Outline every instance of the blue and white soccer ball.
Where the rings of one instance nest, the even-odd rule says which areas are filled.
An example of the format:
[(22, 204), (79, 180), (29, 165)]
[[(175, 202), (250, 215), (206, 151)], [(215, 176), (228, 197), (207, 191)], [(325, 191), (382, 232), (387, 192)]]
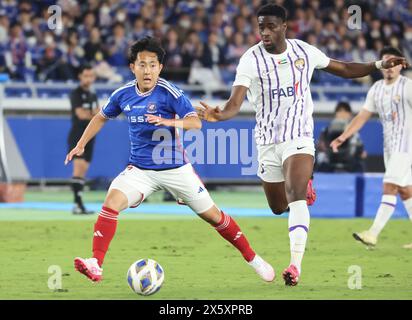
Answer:
[(155, 260), (149, 259), (140, 259), (132, 264), (129, 269), (127, 275), (127, 280), (130, 287), (137, 294), (146, 296), (151, 295), (159, 291), (164, 281), (164, 272), (162, 267)]

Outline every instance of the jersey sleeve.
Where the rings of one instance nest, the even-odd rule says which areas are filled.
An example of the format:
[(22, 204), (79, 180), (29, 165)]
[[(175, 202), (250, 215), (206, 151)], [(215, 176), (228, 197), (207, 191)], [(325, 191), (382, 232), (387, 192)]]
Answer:
[(252, 82), (253, 78), (253, 65), (252, 61), (248, 55), (243, 55), (245, 56), (242, 56), (237, 67), (236, 72), (236, 76), (232, 86), (243, 86), (249, 88)]
[(412, 80), (408, 78), (406, 83), (404, 91), (406, 96), (407, 101), (408, 101), (410, 106), (412, 106)]
[(75, 91), (73, 91), (70, 95), (70, 101), (72, 110), (76, 110), (74, 109), (78, 108), (82, 107), (82, 103), (81, 96), (79, 95), (77, 90)]
[(197, 116), (197, 114), (191, 103), (187, 97), (183, 94), (177, 98), (170, 96), (169, 100), (174, 111), (181, 119), (190, 116)]
[(117, 96), (114, 92), (109, 98), (104, 106), (101, 108), (100, 113), (102, 116), (108, 119), (115, 118), (122, 112), (118, 100), (118, 94)]
[(370, 88), (367, 94), (367, 96), (362, 108), (368, 111), (373, 113), (376, 112), (376, 106), (374, 100), (374, 95), (376, 87), (376, 85), (375, 85), (371, 88)]
[(324, 53), (320, 50), (314, 46), (310, 45), (309, 46), (310, 58), (310, 62), (314, 64), (314, 68), (317, 69), (322, 69), (326, 68), (329, 64), (330, 62), (330, 58)]

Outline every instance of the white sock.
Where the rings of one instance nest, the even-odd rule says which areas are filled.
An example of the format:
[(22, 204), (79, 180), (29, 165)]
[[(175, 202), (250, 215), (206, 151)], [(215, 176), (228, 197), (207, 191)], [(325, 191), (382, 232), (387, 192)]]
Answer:
[(301, 272), (301, 265), (305, 249), (310, 220), (310, 216), (306, 200), (300, 200), (288, 204), (290, 209), (288, 222), (289, 228), (289, 232), (290, 244), (291, 258), (290, 263), (295, 265), (298, 269), (299, 273)]
[(410, 198), (408, 199), (403, 201), (404, 206), (408, 214), (410, 220), (412, 223), (412, 198)]
[(373, 235), (377, 237), (391, 217), (394, 211), (396, 206), (397, 198), (395, 195), (384, 195), (383, 194), (381, 203), (379, 207), (375, 218), (372, 226), (369, 230)]

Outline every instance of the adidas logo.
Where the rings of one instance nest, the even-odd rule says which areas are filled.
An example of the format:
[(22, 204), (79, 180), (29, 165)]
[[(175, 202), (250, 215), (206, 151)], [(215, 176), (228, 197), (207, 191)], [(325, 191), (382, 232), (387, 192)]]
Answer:
[(198, 192), (199, 193), (203, 192), (204, 190), (200, 185)]
[(124, 109), (124, 111), (130, 111), (131, 109), (129, 103)]
[(97, 237), (103, 237), (103, 235), (100, 231), (96, 231), (95, 233), (94, 231), (94, 236)]
[(236, 241), (237, 240), (241, 237), (242, 233), (241, 231), (238, 231), (234, 239), (232, 240)]

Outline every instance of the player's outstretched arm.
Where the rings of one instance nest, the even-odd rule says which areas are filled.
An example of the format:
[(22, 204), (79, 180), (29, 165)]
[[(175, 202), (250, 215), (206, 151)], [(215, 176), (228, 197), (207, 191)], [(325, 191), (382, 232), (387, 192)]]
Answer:
[(331, 59), (329, 64), (324, 70), (332, 74), (345, 78), (354, 78), (363, 77), (379, 69), (388, 69), (393, 67), (397, 65), (401, 65), (405, 68), (410, 67), (405, 58), (401, 57), (391, 57), (391, 58), (374, 62), (368, 63), (363, 63), (347, 62)]
[(107, 120), (107, 119), (103, 117), (100, 113), (97, 113), (92, 119), (86, 128), (83, 134), (79, 140), (75, 148), (72, 149), (67, 155), (65, 161), (65, 165), (66, 165), (72, 160), (75, 155), (79, 156), (83, 154), (84, 153), (84, 149), (86, 145), (101, 129)]
[(248, 88), (244, 86), (233, 86), (231, 94), (222, 111), (218, 106), (214, 108), (203, 102), (200, 102), (201, 106), (196, 107), (196, 111), (201, 119), (211, 122), (223, 121), (232, 118), (238, 114), (242, 104), (246, 96)]
[(354, 134), (359, 131), (368, 120), (371, 116), (372, 114), (371, 112), (366, 110), (367, 109), (362, 109), (352, 120), (341, 135), (335, 139), (330, 143), (330, 147), (332, 148), (333, 152), (337, 152), (339, 147), (349, 138)]
[(185, 129), (183, 130), (197, 129), (201, 129), (202, 125), (201, 121), (196, 115), (192, 116), (188, 116), (182, 119), (168, 119), (153, 115), (154, 114), (147, 114), (145, 115), (147, 118), (148, 122), (153, 124), (156, 126), (170, 126)]

